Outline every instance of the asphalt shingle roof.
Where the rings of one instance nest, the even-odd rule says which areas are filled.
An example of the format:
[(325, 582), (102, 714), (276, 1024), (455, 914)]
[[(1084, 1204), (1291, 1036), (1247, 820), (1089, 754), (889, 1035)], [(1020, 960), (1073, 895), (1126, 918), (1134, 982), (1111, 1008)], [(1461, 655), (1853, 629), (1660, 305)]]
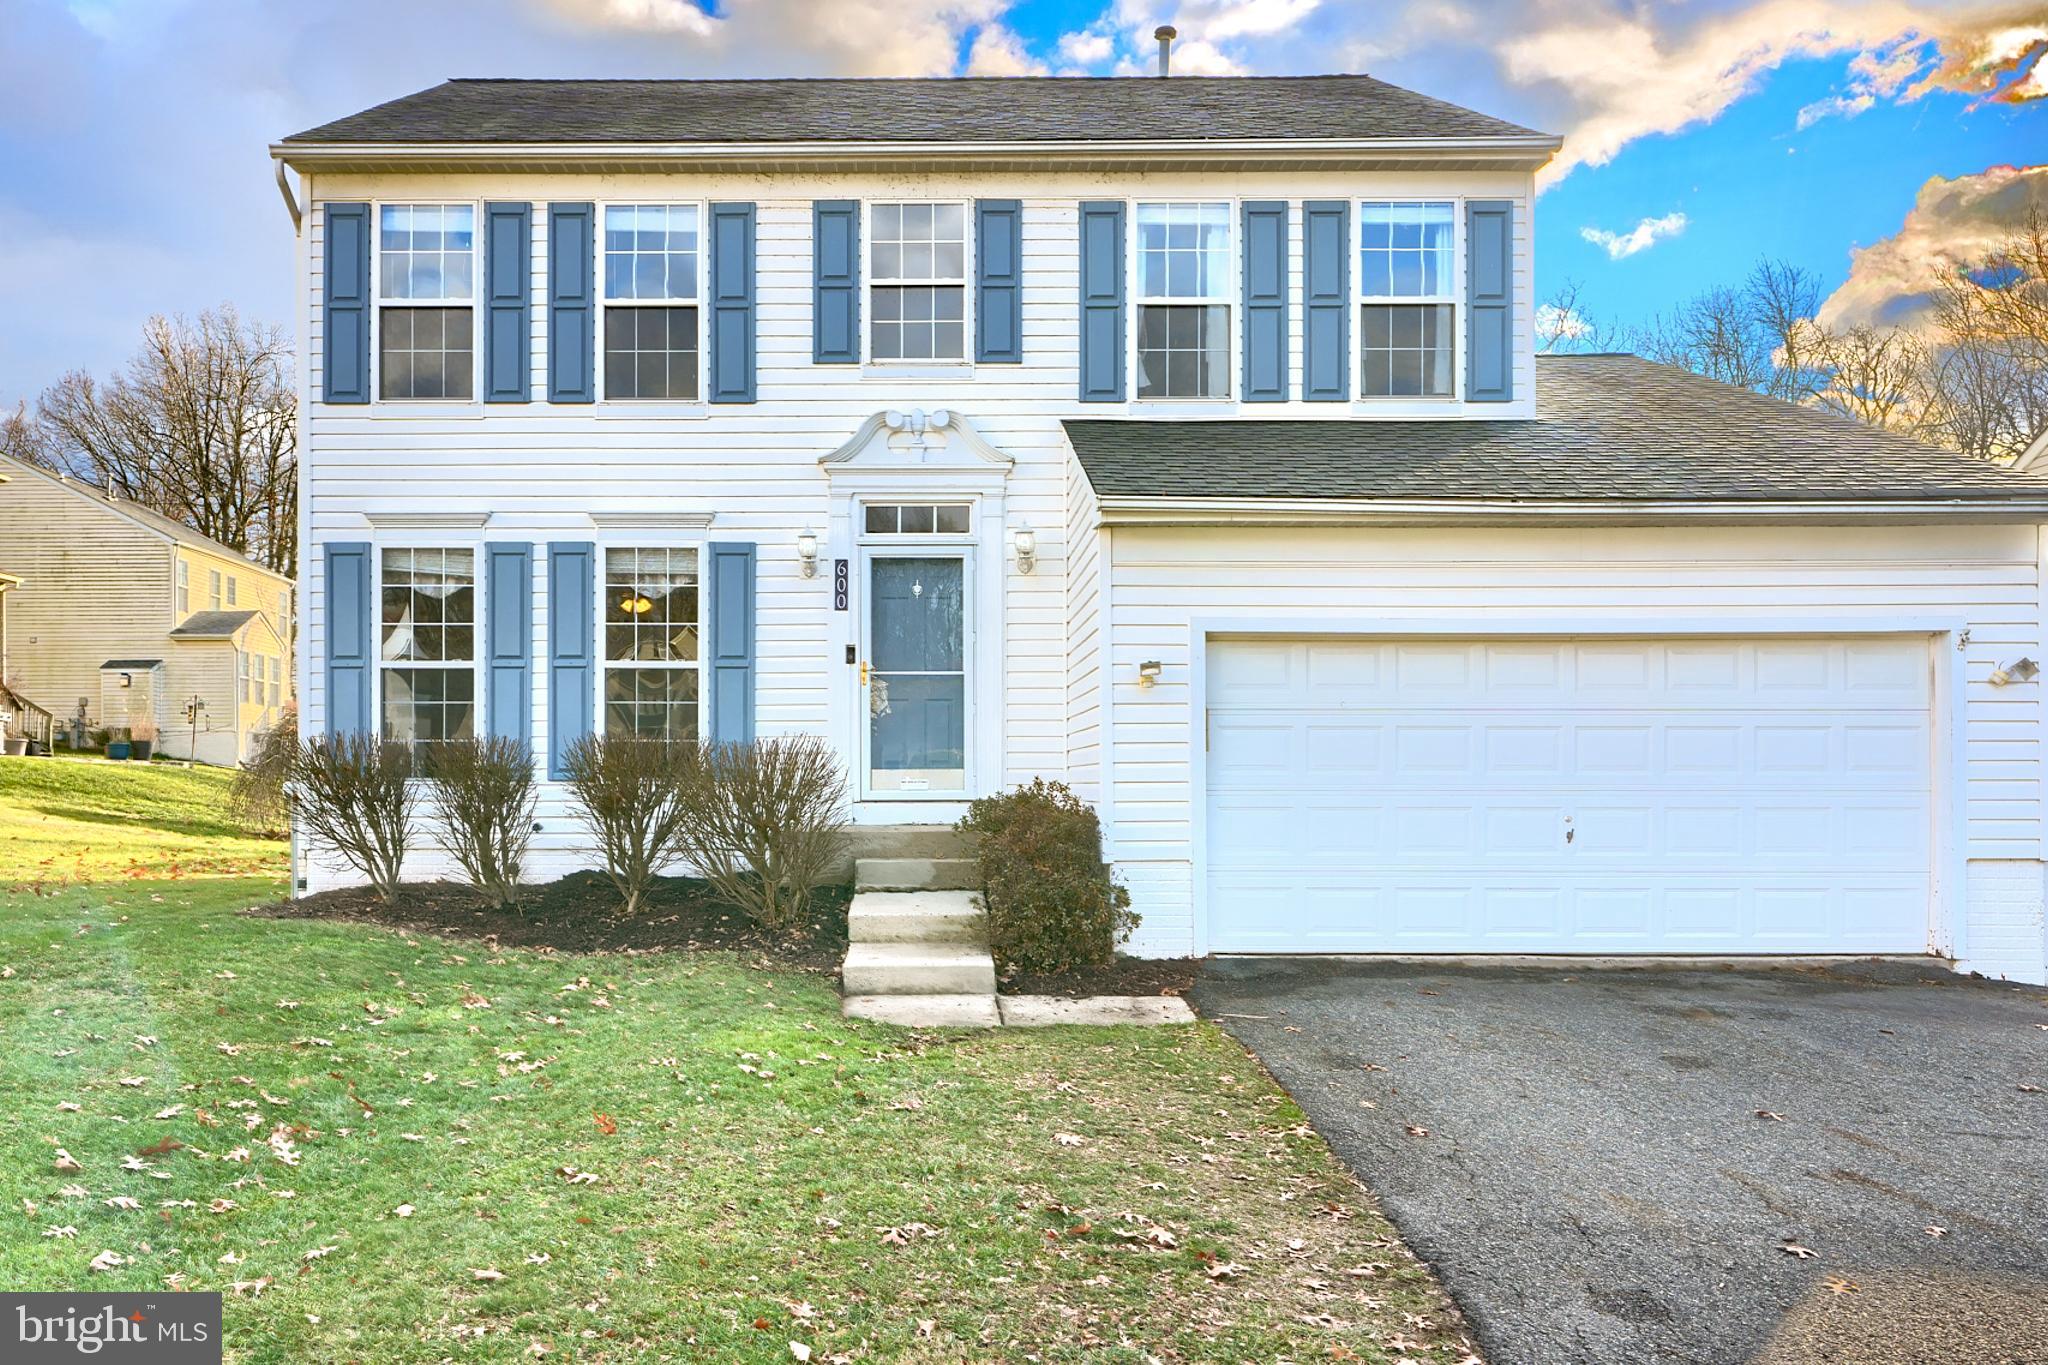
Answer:
[(1541, 136), (1525, 128), (1361, 75), (1293, 77), (813, 79), (809, 80), (454, 80), (293, 135), (285, 143), (518, 143), (1037, 142), (1097, 141), (1443, 139)]
[(104, 661), (100, 668), (104, 670), (112, 670), (137, 671), (157, 667), (163, 662), (159, 659), (134, 658), (136, 659), (111, 659)]
[(1088, 419), (1064, 422), (1069, 439), (1098, 496), (1125, 497), (1651, 502), (1996, 500), (2017, 497), (2048, 499), (2048, 472), (2018, 473), (1814, 409), (1796, 406), (1630, 355), (1540, 356), (1536, 367), (1537, 417), (1533, 420), (1282, 420), (1213, 422)]
[(260, 613), (253, 610), (207, 610), (193, 613), (171, 631), (170, 637), (180, 639), (227, 639)]

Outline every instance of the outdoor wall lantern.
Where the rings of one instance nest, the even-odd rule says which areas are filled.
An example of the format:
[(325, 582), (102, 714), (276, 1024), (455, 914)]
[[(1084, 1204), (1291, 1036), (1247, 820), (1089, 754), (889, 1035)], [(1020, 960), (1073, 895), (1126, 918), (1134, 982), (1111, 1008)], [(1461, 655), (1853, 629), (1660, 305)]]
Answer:
[(807, 526), (797, 537), (797, 548), (800, 560), (800, 570), (802, 578), (809, 579), (816, 577), (819, 549), (817, 536), (811, 528)]
[(1163, 663), (1158, 660), (1148, 660), (1140, 663), (1138, 667), (1139, 679), (1139, 686), (1143, 688), (1150, 688), (1154, 686), (1163, 672)]
[(1036, 553), (1035, 533), (1028, 522), (1021, 522), (1012, 535), (1017, 571), (1024, 576), (1035, 573)]
[(2022, 657), (2012, 662), (1996, 667), (1987, 679), (1994, 687), (2002, 687), (2013, 681), (2030, 681), (2039, 675), (2040, 669), (2038, 664), (2029, 657)]
[(124, 672), (119, 675), (119, 681), (118, 686), (123, 689), (127, 689), (132, 687), (132, 676), (128, 673)]

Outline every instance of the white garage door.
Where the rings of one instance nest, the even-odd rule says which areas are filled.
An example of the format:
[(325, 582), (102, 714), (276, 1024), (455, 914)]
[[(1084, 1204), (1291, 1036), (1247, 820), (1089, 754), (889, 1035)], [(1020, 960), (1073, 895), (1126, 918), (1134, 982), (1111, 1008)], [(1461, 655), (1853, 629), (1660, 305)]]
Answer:
[(1756, 639), (1216, 640), (1208, 648), (1208, 916), (1212, 951), (1713, 953), (1926, 952), (1929, 939), (1931, 818), (1930, 651), (1925, 640), (1861, 637)]

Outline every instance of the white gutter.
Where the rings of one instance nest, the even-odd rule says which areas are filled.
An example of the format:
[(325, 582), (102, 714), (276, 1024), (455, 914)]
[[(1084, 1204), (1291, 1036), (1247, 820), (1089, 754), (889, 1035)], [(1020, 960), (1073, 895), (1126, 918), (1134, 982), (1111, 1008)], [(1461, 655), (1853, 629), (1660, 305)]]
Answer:
[(288, 180), (286, 162), (273, 151), (273, 160), (276, 183), (292, 221), (296, 232), (302, 225), (302, 210)]
[(293, 166), (330, 162), (393, 161), (432, 163), (471, 161), (539, 162), (558, 161), (716, 161), (1024, 158), (1063, 161), (1099, 159), (1213, 159), (1234, 155), (1299, 158), (1320, 156), (1467, 159), (1488, 155), (1546, 161), (1563, 145), (1557, 136), (1532, 134), (1489, 138), (1270, 139), (1001, 141), (599, 142), (469, 143), (457, 142), (280, 142), (270, 145), (271, 156)]
[(1444, 524), (1562, 522), (1650, 523), (1693, 521), (1726, 523), (1773, 520), (1838, 521), (1891, 521), (1990, 520), (2033, 522), (2048, 517), (2048, 489), (2024, 498), (1873, 500), (1684, 501), (1674, 500), (1619, 502), (1575, 500), (1191, 498), (1100, 497), (1100, 525), (1189, 524)]

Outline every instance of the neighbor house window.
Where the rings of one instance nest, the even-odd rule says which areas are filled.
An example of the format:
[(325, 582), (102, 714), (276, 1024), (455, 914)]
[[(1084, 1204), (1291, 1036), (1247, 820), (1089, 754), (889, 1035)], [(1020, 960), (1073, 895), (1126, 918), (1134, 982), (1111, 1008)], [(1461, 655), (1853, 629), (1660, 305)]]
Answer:
[(236, 655), (236, 691), (238, 703), (250, 701), (252, 657), (238, 651)]
[(604, 210), (604, 396), (608, 399), (695, 400), (699, 395), (700, 353), (699, 264), (701, 254), (697, 205), (607, 205)]
[(605, 735), (694, 740), (699, 734), (699, 642), (700, 610), (698, 551), (693, 548), (626, 548), (605, 550), (603, 600), (605, 665), (602, 687)]
[(236, 606), (238, 593), (237, 580), (231, 575), (226, 578), (226, 604), (230, 607)]
[(386, 739), (422, 747), (438, 741), (472, 738), (476, 729), (476, 604), (474, 552), (468, 549), (388, 548), (383, 551), (380, 612), (381, 732)]
[(273, 657), (269, 659), (268, 705), (274, 707), (281, 705), (282, 695), (282, 676), (283, 662), (281, 658)]
[(1142, 399), (1226, 398), (1230, 392), (1232, 261), (1232, 215), (1229, 203), (1142, 203), (1137, 206), (1137, 396)]
[(387, 204), (380, 208), (378, 244), (380, 396), (386, 399), (471, 399), (474, 395), (475, 208), (470, 205)]
[(1361, 205), (1361, 393), (1367, 397), (1451, 397), (1454, 393), (1456, 254), (1456, 211), (1451, 202), (1368, 202)]
[(967, 268), (966, 207), (963, 203), (878, 203), (871, 206), (869, 226), (870, 276), (870, 360), (955, 361), (965, 359), (966, 272)]
[(209, 570), (209, 608), (216, 611), (223, 609), (223, 577), (219, 571)]
[(176, 567), (176, 589), (177, 611), (181, 617), (190, 614), (190, 583), (189, 564), (181, 559)]

